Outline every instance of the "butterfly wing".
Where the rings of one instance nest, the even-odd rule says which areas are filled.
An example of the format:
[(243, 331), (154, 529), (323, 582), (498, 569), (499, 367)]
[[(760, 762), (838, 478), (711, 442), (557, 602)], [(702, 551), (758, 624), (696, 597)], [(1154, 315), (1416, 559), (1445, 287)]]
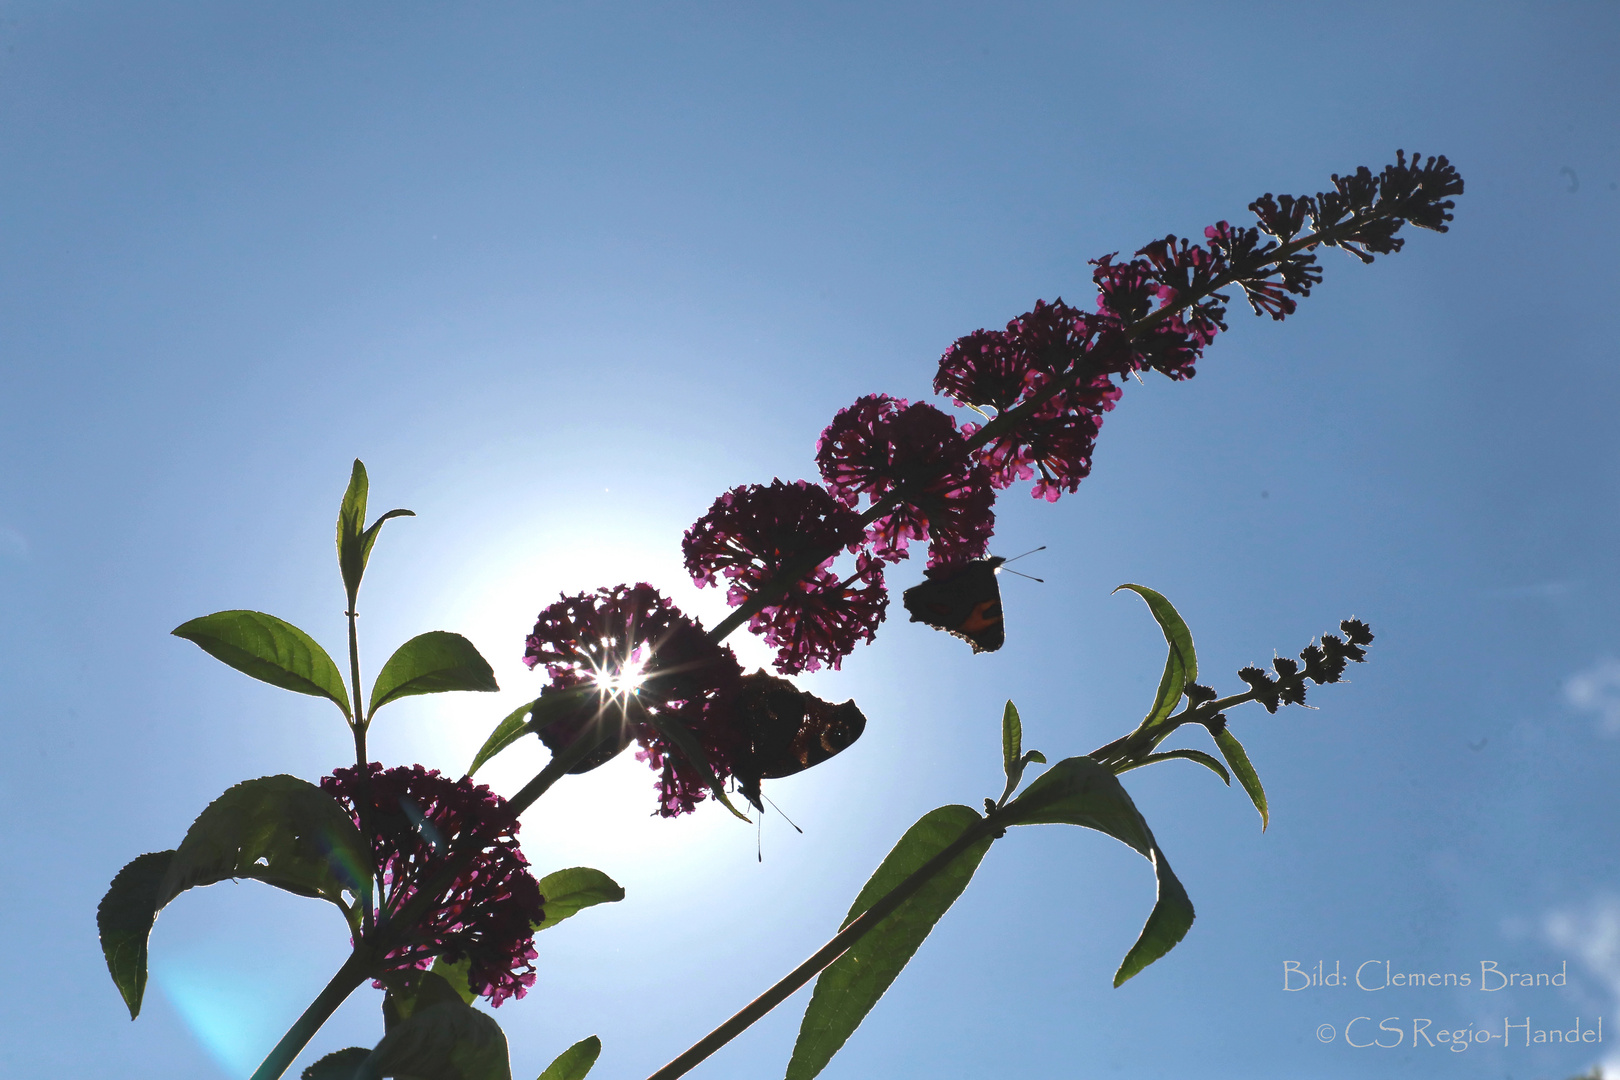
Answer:
[(821, 763), (850, 746), (864, 732), (865, 717), (851, 699), (837, 706), (800, 690), (790, 682), (760, 671), (743, 677), (743, 688), (737, 697), (736, 716), (742, 728), (741, 748), (732, 767), (741, 791), (757, 808), (761, 805), (760, 780), (786, 777)]
[(967, 641), (976, 653), (997, 651), (1005, 643), (1004, 622), (996, 570), (1004, 561), (998, 556), (961, 565), (931, 568), (925, 572), (927, 580), (902, 593), (902, 601), (913, 622), (921, 622)]

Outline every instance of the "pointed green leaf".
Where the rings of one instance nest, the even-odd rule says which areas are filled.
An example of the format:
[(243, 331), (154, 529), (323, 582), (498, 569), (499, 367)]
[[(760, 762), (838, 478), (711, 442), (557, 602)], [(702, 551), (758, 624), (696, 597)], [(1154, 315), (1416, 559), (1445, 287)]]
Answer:
[(1185, 759), (1194, 761), (1204, 765), (1216, 773), (1229, 786), (1232, 779), (1226, 768), (1216, 759), (1209, 754), (1193, 749), (1183, 748), (1170, 751), (1151, 754), (1138, 760), (1128, 762), (1118, 767), (1119, 773), (1158, 762), (1174, 759)]
[(1143, 721), (1143, 730), (1152, 728), (1172, 714), (1188, 683), (1197, 681), (1197, 660), (1190, 631), (1169, 601), (1154, 590), (1136, 584), (1125, 584), (1116, 588), (1134, 591), (1145, 600), (1165, 636), (1169, 649), (1169, 653), (1153, 707)]
[[(787, 1080), (810, 1080), (822, 1071), (905, 966), (940, 919), (966, 887), (993, 839), (988, 836), (964, 850), (951, 864), (861, 938), (819, 975), (787, 1071)], [(858, 895), (845, 921), (845, 926), (983, 819), (968, 806), (944, 806), (928, 813), (908, 830)]]
[(1257, 774), (1240, 741), (1227, 729), (1223, 728), (1215, 737), (1218, 748), (1252, 801), (1262, 818), (1262, 831), (1267, 830), (1269, 823), (1269, 816), (1266, 796)]
[(383, 705), (403, 697), (452, 691), (471, 691), (494, 692), (499, 690), (492, 668), (465, 637), (451, 632), (433, 631), (412, 638), (397, 649), (379, 673), (373, 686), (368, 714), (369, 719)]
[(1005, 704), (1002, 726), (1002, 733), (1004, 768), (1009, 784), (1016, 788), (1018, 776), (1022, 769), (1022, 737), (1021, 718), (1013, 702), (1009, 700)]
[(364, 527), (369, 485), (364, 464), (356, 458), (351, 473), (351, 479), (340, 506), (336, 538), (340, 568), (351, 612), (380, 526), (390, 518), (415, 515), (412, 511), (401, 509), (392, 510), (378, 518), (369, 528)]
[(491, 733), (475, 756), (467, 772), (469, 778), (482, 766), (529, 731), (528, 717), (535, 708), (536, 702), (528, 702), (518, 708), (504, 718)]
[(360, 538), (363, 531), (367, 506), (369, 483), (365, 467), (358, 457), (353, 463), (350, 481), (341, 502), (336, 532), (336, 541), (341, 573), (350, 605), (354, 601), (363, 575), (365, 560), (361, 550)]
[(327, 1054), (301, 1072), (301, 1080), (354, 1080), (360, 1065), (369, 1055), (371, 1051), (363, 1047), (352, 1047)]
[(223, 611), (188, 621), (172, 631), (172, 635), (190, 640), (216, 658), (247, 675), (276, 686), (312, 696), (323, 696), (335, 702), (346, 717), (351, 717), (350, 704), (341, 673), (326, 651), (304, 631), (274, 616), (251, 610)]
[(148, 940), (159, 908), (159, 891), (175, 851), (143, 854), (129, 863), (115, 876), (96, 913), (101, 943), (109, 973), (128, 1007), (132, 1020), (139, 1015), (147, 977)]
[(601, 1053), (602, 1045), (599, 1037), (593, 1035), (576, 1043), (560, 1054), (544, 1071), (537, 1080), (583, 1080), (591, 1070)]
[(361, 1064), (354, 1080), (371, 1080), (382, 1077), (432, 1078), (436, 1080), (510, 1080), (511, 1075), (506, 1037), (492, 1017), (458, 1001), (446, 1001), (416, 1011), (389, 1031)]
[(1138, 939), (1124, 959), (1113, 980), (1116, 987), (1168, 952), (1183, 938), (1194, 920), (1194, 909), (1182, 885), (1171, 870), (1146, 823), (1114, 774), (1088, 757), (1068, 758), (1051, 767), (1006, 808), (1012, 824), (1067, 823), (1098, 830), (1129, 845), (1152, 862), (1158, 884), (1156, 902)]
[(624, 900), (625, 890), (612, 879), (600, 871), (585, 867), (575, 867), (554, 872), (543, 877), (539, 884), (543, 902), (543, 920), (534, 927), (536, 931), (547, 929), (585, 908), (599, 904)]
[(170, 863), (156, 896), (159, 909), (184, 890), (234, 878), (252, 878), (300, 895), (327, 899), (349, 914), (351, 909), (342, 894), (356, 895), (370, 864), (363, 839), (349, 816), (330, 794), (294, 776), (278, 775), (238, 783), (210, 804), (194, 822)]
[(1002, 732), (1004, 767), (1007, 780), (1001, 799), (1002, 803), (1015, 791), (1028, 765), (1032, 763), (1045, 764), (1046, 758), (1038, 751), (1022, 752), (1022, 732), (1020, 716), (1013, 702), (1009, 700), (1004, 709)]

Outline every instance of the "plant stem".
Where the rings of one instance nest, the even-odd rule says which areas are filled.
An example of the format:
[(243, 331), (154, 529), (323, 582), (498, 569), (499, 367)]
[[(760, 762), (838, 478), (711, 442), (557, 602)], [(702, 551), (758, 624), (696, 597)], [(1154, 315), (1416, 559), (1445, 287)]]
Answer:
[(252, 1076), (251, 1080), (277, 1080), (293, 1062), (316, 1032), (347, 997), (366, 980), (373, 956), (371, 950), (363, 945), (357, 947), (350, 957), (271, 1051)]
[(987, 836), (998, 837), (1002, 828), (991, 815), (976, 823), (948, 846), (901, 882), (845, 927), (818, 951), (748, 1005), (686, 1051), (650, 1076), (648, 1080), (672, 1080), (685, 1074), (785, 1000), (833, 962), (970, 847)]
[[(358, 812), (360, 832), (366, 843), (368, 854), (371, 850), (371, 802), (366, 737), (369, 719), (364, 713), (358, 652), (357, 607), (355, 595), (351, 594), (346, 612), (353, 701), (351, 727), (355, 746), (357, 778), (356, 806)], [(362, 934), (369, 932), (375, 924), (374, 903), (374, 875), (368, 870), (361, 883), (360, 909)]]

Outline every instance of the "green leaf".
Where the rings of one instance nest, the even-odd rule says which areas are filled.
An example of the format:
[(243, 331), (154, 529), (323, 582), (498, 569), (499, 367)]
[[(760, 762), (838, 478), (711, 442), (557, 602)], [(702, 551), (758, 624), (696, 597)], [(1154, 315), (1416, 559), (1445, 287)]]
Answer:
[(1018, 777), (1022, 769), (1022, 737), (1021, 718), (1013, 702), (1009, 700), (1005, 704), (1002, 726), (1002, 733), (1004, 768), (1010, 787), (1016, 787)]
[(479, 750), (467, 771), (469, 777), (492, 758), (519, 739), (530, 730), (528, 720), (529, 715), (536, 707), (537, 702), (527, 702), (506, 716), (496, 727)]
[(238, 783), (210, 804), (194, 822), (172, 859), (156, 895), (159, 909), (184, 890), (228, 879), (251, 878), (300, 895), (327, 899), (351, 916), (342, 893), (356, 895), (371, 863), (365, 844), (350, 817), (330, 794), (294, 776), (278, 775)]
[(374, 682), (368, 714), (369, 719), (383, 705), (403, 697), (452, 691), (471, 691), (494, 692), (499, 690), (492, 668), (465, 637), (451, 632), (433, 631), (416, 636), (399, 647), (385, 664)]
[(599, 904), (624, 900), (625, 890), (601, 871), (585, 867), (575, 867), (554, 872), (545, 876), (539, 883), (541, 895), (544, 899), (543, 920), (533, 928), (537, 931), (547, 929), (585, 908)]
[[(884, 993), (940, 919), (966, 887), (993, 839), (988, 836), (964, 850), (955, 860), (846, 951), (818, 977), (787, 1071), (787, 1080), (811, 1080), (824, 1068)], [(909, 876), (983, 819), (970, 807), (955, 805), (932, 810), (908, 830), (859, 893), (844, 922), (846, 926)]]
[(1156, 591), (1136, 584), (1123, 584), (1115, 592), (1123, 589), (1135, 592), (1145, 600), (1165, 636), (1169, 649), (1169, 653), (1153, 707), (1143, 721), (1142, 730), (1150, 729), (1171, 715), (1188, 684), (1197, 681), (1197, 660), (1190, 631), (1169, 601)]
[(1020, 716), (1013, 702), (1009, 699), (1004, 709), (1002, 732), (1004, 766), (1007, 782), (1001, 798), (1002, 803), (1015, 791), (1028, 765), (1032, 763), (1045, 764), (1046, 760), (1040, 751), (1022, 752), (1022, 732)]
[(560, 1054), (544, 1071), (537, 1080), (583, 1080), (594, 1065), (600, 1054), (602, 1047), (599, 1037), (592, 1035), (576, 1043)]
[(1059, 762), (1040, 777), (1006, 808), (1011, 824), (1067, 823), (1098, 830), (1131, 846), (1152, 863), (1157, 881), (1157, 900), (1140, 935), (1124, 959), (1113, 980), (1116, 987), (1167, 953), (1183, 938), (1194, 920), (1194, 909), (1182, 885), (1175, 876), (1146, 823), (1114, 774), (1088, 757), (1074, 757)]
[(369, 1049), (362, 1047), (351, 1047), (328, 1054), (302, 1071), (300, 1080), (354, 1080), (361, 1063), (372, 1053)]
[(432, 1078), (436, 1080), (510, 1080), (511, 1075), (506, 1038), (494, 1018), (459, 1001), (446, 1001), (419, 1010), (399, 1022), (377, 1045), (357, 1069), (356, 1080), (387, 1077)]
[(336, 703), (346, 718), (353, 716), (341, 673), (326, 651), (304, 631), (274, 616), (251, 610), (223, 611), (188, 621), (172, 631), (172, 635), (192, 641), (215, 658), (252, 677), (298, 693), (325, 697)]
[(1262, 819), (1262, 831), (1267, 830), (1269, 823), (1269, 816), (1266, 796), (1258, 776), (1241, 743), (1229, 730), (1223, 728), (1214, 738), (1219, 749), (1258, 811)]
[(402, 509), (392, 510), (378, 518), (369, 528), (364, 528), (369, 483), (364, 464), (357, 458), (352, 469), (350, 481), (340, 506), (336, 538), (340, 568), (350, 609), (352, 613), (362, 578), (381, 525), (392, 517), (415, 516), (413, 511)]
[(1204, 765), (1216, 773), (1229, 787), (1231, 778), (1226, 768), (1216, 759), (1209, 754), (1193, 749), (1183, 748), (1170, 751), (1151, 754), (1138, 760), (1128, 762), (1118, 767), (1119, 773), (1158, 762), (1173, 759), (1185, 759), (1194, 761)]
[(148, 940), (159, 908), (159, 891), (175, 851), (142, 854), (129, 863), (115, 877), (96, 911), (101, 943), (109, 973), (128, 1007), (132, 1020), (139, 1015), (147, 977)]
[(456, 986), (453, 979), (437, 970), (424, 972), (414, 969), (398, 970), (381, 977), (387, 988), (382, 1006), (386, 1031), (391, 1031), (398, 1024), (417, 1012), (441, 1003), (471, 1004), (470, 990), (465, 990), (465, 972), (470, 966), (470, 958), (461, 962), (461, 988)]
[(467, 956), (451, 964), (442, 957), (436, 958), (431, 969), (432, 973), (439, 976), (452, 988), (464, 1003), (472, 1005), (478, 995), (470, 988), (469, 979), (471, 956)]

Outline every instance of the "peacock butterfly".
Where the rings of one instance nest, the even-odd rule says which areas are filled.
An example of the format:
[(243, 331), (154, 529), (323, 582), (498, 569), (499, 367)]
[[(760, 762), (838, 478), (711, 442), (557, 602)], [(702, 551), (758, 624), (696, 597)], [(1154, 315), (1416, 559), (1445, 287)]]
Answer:
[(760, 671), (742, 677), (743, 685), (736, 698), (735, 713), (742, 735), (731, 766), (740, 791), (757, 808), (762, 809), (760, 781), (789, 776), (821, 763), (850, 746), (863, 732), (867, 720), (852, 699), (837, 706), (798, 689), (793, 683)]

